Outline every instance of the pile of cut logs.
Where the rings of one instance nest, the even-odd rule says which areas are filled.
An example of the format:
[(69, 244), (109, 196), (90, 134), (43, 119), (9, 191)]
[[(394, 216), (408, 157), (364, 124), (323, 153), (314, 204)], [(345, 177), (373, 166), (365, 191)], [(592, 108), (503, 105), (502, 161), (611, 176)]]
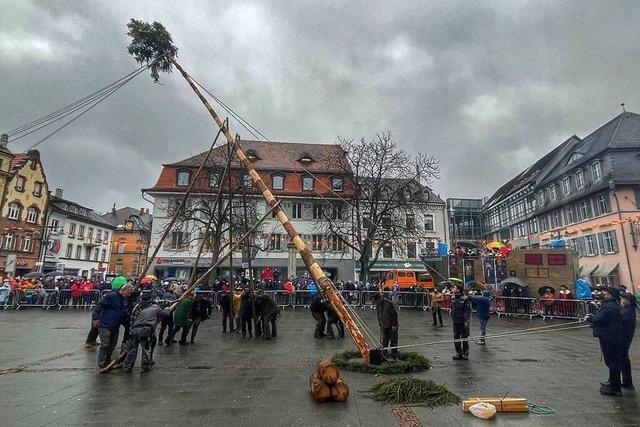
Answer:
[(310, 387), (313, 398), (318, 402), (336, 401), (343, 402), (347, 400), (349, 396), (349, 389), (347, 385), (340, 376), (339, 370), (330, 360), (323, 358), (316, 364), (315, 371), (310, 378)]

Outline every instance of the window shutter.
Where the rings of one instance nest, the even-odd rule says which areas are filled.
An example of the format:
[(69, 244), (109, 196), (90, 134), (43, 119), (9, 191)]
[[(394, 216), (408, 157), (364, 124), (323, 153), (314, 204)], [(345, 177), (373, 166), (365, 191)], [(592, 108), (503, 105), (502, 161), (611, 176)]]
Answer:
[(617, 253), (619, 250), (617, 240), (617, 234), (615, 231), (611, 231), (612, 241), (613, 251)]
[(597, 235), (598, 245), (600, 252), (600, 253), (604, 254), (606, 251), (604, 245), (603, 237), (603, 233), (598, 233)]

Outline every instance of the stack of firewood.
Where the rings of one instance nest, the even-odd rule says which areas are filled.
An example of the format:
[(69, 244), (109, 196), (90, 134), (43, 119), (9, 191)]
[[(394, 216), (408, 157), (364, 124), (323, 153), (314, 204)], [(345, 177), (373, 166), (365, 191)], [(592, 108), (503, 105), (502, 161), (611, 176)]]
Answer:
[(310, 387), (313, 398), (318, 402), (336, 401), (341, 402), (346, 401), (349, 396), (349, 389), (347, 385), (340, 376), (339, 370), (330, 360), (323, 358), (316, 364), (315, 371), (310, 378)]

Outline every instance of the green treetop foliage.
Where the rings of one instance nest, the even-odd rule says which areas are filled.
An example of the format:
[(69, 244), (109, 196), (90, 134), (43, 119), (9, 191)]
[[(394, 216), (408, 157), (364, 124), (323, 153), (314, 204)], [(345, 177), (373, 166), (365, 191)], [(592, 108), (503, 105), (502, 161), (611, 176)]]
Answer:
[(170, 73), (172, 70), (172, 60), (176, 58), (178, 49), (173, 43), (171, 35), (161, 23), (157, 22), (149, 23), (132, 18), (127, 25), (129, 32), (126, 34), (132, 39), (127, 49), (129, 54), (133, 56), (138, 63), (142, 65), (148, 65), (151, 71), (151, 76), (156, 84), (159, 80), (159, 72), (165, 72)]

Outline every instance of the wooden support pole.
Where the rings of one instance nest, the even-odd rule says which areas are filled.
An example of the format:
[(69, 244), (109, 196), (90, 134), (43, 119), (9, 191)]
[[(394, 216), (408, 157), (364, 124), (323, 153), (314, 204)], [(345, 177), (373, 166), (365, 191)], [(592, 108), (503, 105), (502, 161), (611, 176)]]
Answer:
[[(330, 279), (325, 275), (322, 269), (316, 261), (312, 253), (298, 234), (294, 226), (286, 215), (283, 209), (277, 204), (277, 200), (266, 185), (244, 153), (240, 145), (236, 143), (234, 148), (236, 156), (249, 173), (255, 185), (266, 201), (274, 210), (279, 221), (287, 232), (292, 242), (298, 251), (310, 274), (333, 304), (338, 315), (351, 335), (364, 360), (368, 363), (370, 347), (366, 339), (337, 294), (337, 291)], [(209, 113), (226, 138), (229, 145), (234, 145), (234, 139), (229, 130), (224, 126), (222, 121), (210, 104), (184, 69), (175, 59), (171, 57), (171, 62), (175, 65)]]

